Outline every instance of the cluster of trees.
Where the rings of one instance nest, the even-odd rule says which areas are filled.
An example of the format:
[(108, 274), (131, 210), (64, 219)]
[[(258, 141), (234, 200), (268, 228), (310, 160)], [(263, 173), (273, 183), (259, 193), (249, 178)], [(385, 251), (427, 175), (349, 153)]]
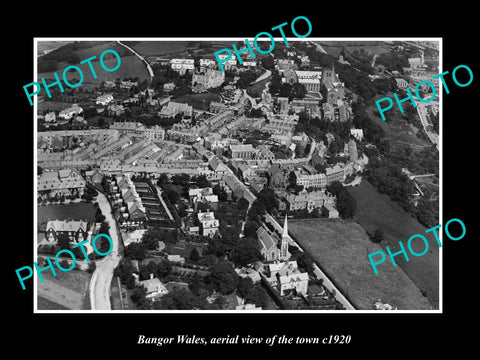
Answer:
[(397, 71), (403, 74), (403, 68), (409, 67), (408, 56), (402, 51), (390, 51), (392, 52), (387, 52), (380, 54), (376, 59), (376, 64), (380, 64), (385, 66), (389, 71)]
[(365, 110), (366, 106), (363, 101), (357, 101), (352, 104), (353, 121), (353, 125), (357, 128), (363, 129), (365, 140), (377, 146), (382, 153), (386, 153), (389, 148), (388, 142), (385, 138), (385, 132), (381, 126), (373, 122)]
[(157, 250), (159, 245), (159, 241), (163, 241), (166, 245), (170, 244), (174, 244), (178, 242), (178, 233), (176, 230), (172, 230), (164, 228), (156, 227), (155, 226), (147, 229), (140, 242), (133, 242), (125, 247), (125, 257), (128, 259), (137, 260), (141, 261), (145, 258), (149, 250)]
[(181, 75), (170, 67), (169, 65), (154, 64), (152, 67), (154, 74), (150, 87), (154, 89), (159, 92), (163, 92), (163, 85), (172, 82), (176, 85), (175, 89), (170, 92), (170, 96), (179, 97), (191, 93), (192, 74), (188, 71), (183, 75)]
[(314, 208), (310, 213), (307, 208), (294, 210), (289, 210), (288, 213), (290, 215), (294, 218), (300, 219), (309, 218), (325, 218), (329, 216), (329, 212), (328, 209), (323, 206), (320, 208)]
[(327, 186), (327, 190), (331, 193), (337, 197), (336, 207), (342, 220), (343, 219), (353, 218), (357, 207), (356, 201), (339, 181), (335, 181), (328, 185)]
[(352, 127), (352, 121), (341, 122), (337, 121), (330, 121), (316, 117), (312, 118), (307, 112), (302, 112), (297, 115), (299, 115), (299, 120), (295, 128), (295, 132), (303, 132), (314, 138), (317, 141), (323, 141), (327, 145), (326, 133), (330, 133), (334, 135), (335, 139), (338, 140), (342, 151), (344, 143), (348, 141), (350, 137), (350, 130)]
[(290, 260), (293, 261), (297, 261), (297, 264), (300, 271), (309, 273), (309, 274), (313, 276), (314, 274), (314, 261), (311, 255), (305, 252), (301, 251), (298, 247), (294, 246), (289, 246), (289, 251), (291, 255)]
[(376, 243), (380, 243), (384, 238), (384, 233), (382, 229), (378, 228), (377, 227), (373, 233), (366, 232), (372, 242)]
[(270, 86), (269, 84), (269, 90), (272, 95), (273, 96), (288, 97), (290, 101), (294, 98), (303, 99), (306, 94), (306, 90), (303, 84), (297, 83), (294, 84), (284, 83), (283, 84), (281, 76), (276, 69), (272, 71)]
[(244, 71), (239, 74), (239, 78), (237, 82), (237, 87), (242, 89), (246, 89), (253, 81), (255, 81), (258, 76), (259, 75), (255, 72), (251, 70), (248, 70)]

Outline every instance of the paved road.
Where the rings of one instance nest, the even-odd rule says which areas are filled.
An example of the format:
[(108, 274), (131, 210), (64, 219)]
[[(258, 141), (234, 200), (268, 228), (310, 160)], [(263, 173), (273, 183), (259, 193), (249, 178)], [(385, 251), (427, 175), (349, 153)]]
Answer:
[[(353, 306), (345, 297), (339, 290), (331, 281), (326, 274), (322, 272), (318, 265), (314, 263), (314, 272), (318, 279), (323, 279), (323, 283), (326, 288), (330, 291), (335, 290), (335, 298), (348, 310), (356, 310)], [(231, 169), (227, 166), (229, 175), (246, 191), (245, 197), (249, 202), (249, 206), (257, 198), (246, 185), (238, 179)], [(281, 234), (283, 229), (278, 223), (271, 215), (267, 213), (266, 216), (266, 221), (273, 225)], [(298, 247), (303, 253), (304, 249), (302, 247), (291, 238), (290, 239), (290, 243)], [(316, 144), (312, 144), (313, 149)], [(242, 232), (243, 230), (243, 224), (242, 226)]]
[(116, 223), (111, 213), (111, 208), (106, 196), (101, 193), (99, 193), (97, 197), (97, 201), (102, 212), (110, 226), (110, 236), (113, 242), (113, 251), (102, 259), (103, 260), (96, 261), (96, 269), (93, 274), (90, 283), (90, 292), (91, 310), (111, 310), (110, 295), (110, 287), (113, 275), (113, 271), (120, 261), (122, 256), (119, 253), (120, 235), (117, 230)]
[(154, 77), (154, 73), (152, 68), (151, 66), (145, 58), (138, 53), (132, 48), (125, 44), (120, 41), (117, 41), (117, 43), (123, 46), (129, 50), (141, 60), (145, 63), (146, 66), (150, 76), (149, 83), (150, 84), (153, 77)]

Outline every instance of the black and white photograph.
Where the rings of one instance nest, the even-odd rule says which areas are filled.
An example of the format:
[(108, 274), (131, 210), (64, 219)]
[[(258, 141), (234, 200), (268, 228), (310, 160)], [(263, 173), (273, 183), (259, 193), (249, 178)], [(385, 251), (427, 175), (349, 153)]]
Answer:
[(22, 17), (23, 32), (6, 36), (7, 71), (4, 155), (4, 206), (7, 212), (3, 266), (7, 281), (8, 311), (16, 314), (5, 343), (19, 350), (28, 340), (35, 351), (63, 354), (81, 349), (88, 356), (175, 356), (223, 357), (235, 355), (293, 357), (398, 354), (436, 355), (442, 346), (472, 347), (475, 331), (464, 327), (473, 316), (477, 249), (475, 231), (478, 196), (476, 189), (476, 102), (478, 67), (470, 11), (432, 9), (434, 5), (420, 4), (395, 10), (364, 4), (350, 8), (345, 4), (277, 4), (274, 11), (262, 12), (251, 4), (198, 4), (186, 6), (143, 3), (90, 7), (85, 4), (59, 18), (44, 9)]
[(264, 41), (235, 40), (75, 40), (71, 42), (36, 39), (38, 75), (34, 83), (25, 90), (36, 100), (37, 266), (55, 263), (53, 269), (44, 271), (36, 282), (36, 310), (100, 310), (317, 311), (440, 310), (440, 251), (434, 237), (442, 238), (438, 224), (441, 187), (439, 78), (440, 39), (342, 40), (276, 38)]

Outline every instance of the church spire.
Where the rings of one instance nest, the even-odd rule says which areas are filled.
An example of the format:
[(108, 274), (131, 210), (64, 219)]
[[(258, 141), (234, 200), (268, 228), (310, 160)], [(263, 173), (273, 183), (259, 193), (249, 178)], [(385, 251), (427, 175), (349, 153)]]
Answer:
[(282, 238), (287, 237), (288, 237), (288, 230), (287, 217), (287, 213), (285, 216), (284, 225), (283, 229)]
[(283, 228), (282, 237), (280, 245), (280, 260), (286, 261), (290, 258), (290, 254), (288, 250), (289, 242), (288, 230), (287, 219), (287, 215), (285, 215), (284, 227)]

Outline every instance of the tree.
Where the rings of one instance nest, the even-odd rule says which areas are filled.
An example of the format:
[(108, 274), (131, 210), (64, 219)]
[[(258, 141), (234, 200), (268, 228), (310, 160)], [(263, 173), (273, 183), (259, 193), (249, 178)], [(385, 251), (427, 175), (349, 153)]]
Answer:
[(261, 225), (257, 222), (252, 220), (246, 220), (246, 222), (244, 224), (243, 234), (247, 237), (253, 238), (256, 239), (257, 237), (257, 231), (260, 226)]
[(243, 238), (239, 244), (232, 248), (232, 252), (230, 258), (236, 265), (242, 267), (262, 259), (258, 246), (258, 241), (254, 239), (250, 238)]
[(196, 247), (193, 247), (190, 253), (189, 259), (194, 262), (198, 262), (200, 259), (200, 255)]
[(57, 246), (62, 250), (64, 249), (71, 250), (70, 240), (69, 236), (65, 233), (59, 233), (58, 237), (57, 238)]
[(161, 175), (160, 173), (159, 180), (158, 178), (157, 183), (161, 188), (168, 183), (169, 179), (168, 180), (168, 175), (166, 173), (162, 173)]
[(253, 291), (250, 292), (245, 299), (247, 303), (253, 303), (257, 306), (264, 308), (268, 306), (268, 296), (265, 290), (258, 284), (257, 284), (253, 287)]
[(158, 277), (160, 279), (165, 277), (171, 274), (172, 269), (172, 265), (169, 260), (162, 260), (161, 262), (157, 263), (157, 269), (156, 273)]
[(139, 278), (140, 280), (144, 280), (149, 279), (151, 274), (153, 274), (155, 277), (157, 270), (157, 264), (153, 261), (149, 261), (148, 264), (139, 266)]
[(192, 293), (197, 296), (199, 297), (202, 286), (202, 281), (200, 277), (196, 271), (189, 283), (189, 288)]
[(237, 288), (239, 280), (239, 276), (235, 271), (231, 263), (225, 260), (221, 260), (212, 267), (210, 277), (210, 281), (214, 289), (226, 295), (230, 294)]
[(175, 289), (167, 294), (161, 297), (160, 301), (154, 303), (156, 309), (179, 310), (189, 310), (197, 308), (203, 308), (205, 305), (203, 301), (198, 297), (193, 294), (190, 290), (182, 289)]
[(266, 208), (264, 203), (258, 199), (256, 199), (252, 204), (252, 205), (249, 210), (247, 216), (248, 219), (253, 220), (259, 223), (261, 222), (263, 218), (266, 213)]
[(237, 207), (239, 211), (243, 212), (247, 210), (249, 206), (249, 201), (244, 198), (240, 198), (237, 203)]
[(132, 243), (128, 245), (125, 249), (125, 254), (128, 259), (133, 259), (141, 261), (142, 260), (146, 257), (146, 253), (147, 249), (146, 245), (142, 242), (138, 242), (140, 243)]
[(147, 230), (144, 234), (141, 241), (145, 244), (146, 248), (150, 250), (155, 250), (158, 248), (159, 244), (159, 240), (161, 236), (159, 229), (157, 227), (153, 227), (148, 229)]
[(146, 299), (147, 290), (146, 289), (143, 285), (136, 285), (134, 288), (130, 297), (132, 301), (133, 301), (137, 308), (148, 308), (149, 302), (150, 301)]
[(270, 70), (274, 70), (275, 66), (275, 64), (274, 57), (270, 55), (268, 56), (266, 56), (261, 59), (261, 63), (264, 68)]
[(312, 256), (307, 253), (300, 251), (296, 254), (296, 259), (298, 267), (301, 271), (308, 272), (309, 274), (313, 274), (313, 264), (314, 262)]
[(228, 196), (227, 192), (223, 189), (218, 185), (218, 184), (214, 186), (213, 189), (212, 188), (214, 194), (218, 196), (219, 201), (226, 201), (228, 197)]
[(356, 201), (346, 190), (342, 192), (337, 196), (337, 209), (342, 219), (347, 219), (351, 218), (355, 215), (356, 209)]
[(374, 232), (370, 237), (371, 241), (375, 243), (380, 243), (384, 238), (384, 233), (382, 229), (377, 228)]
[(198, 175), (192, 179), (196, 183), (199, 188), (204, 188), (209, 187), (211, 186), (211, 182), (207, 179), (206, 175), (202, 174)]
[(263, 188), (258, 195), (258, 200), (262, 202), (265, 206), (266, 211), (268, 212), (272, 212), (276, 209), (278, 209), (279, 202), (274, 190), (271, 188)]
[(248, 296), (250, 295), (253, 290), (254, 285), (250, 277), (240, 277), (239, 279), (239, 283), (236, 291), (239, 296), (244, 299)]
[(177, 203), (180, 197), (180, 195), (173, 189), (168, 189), (165, 191), (165, 195), (167, 196), (169, 202), (173, 205)]
[(291, 88), (289, 96), (289, 99), (295, 98), (298, 99), (303, 99), (305, 96), (307, 91), (306, 90), (304, 85), (300, 83), (295, 83)]

